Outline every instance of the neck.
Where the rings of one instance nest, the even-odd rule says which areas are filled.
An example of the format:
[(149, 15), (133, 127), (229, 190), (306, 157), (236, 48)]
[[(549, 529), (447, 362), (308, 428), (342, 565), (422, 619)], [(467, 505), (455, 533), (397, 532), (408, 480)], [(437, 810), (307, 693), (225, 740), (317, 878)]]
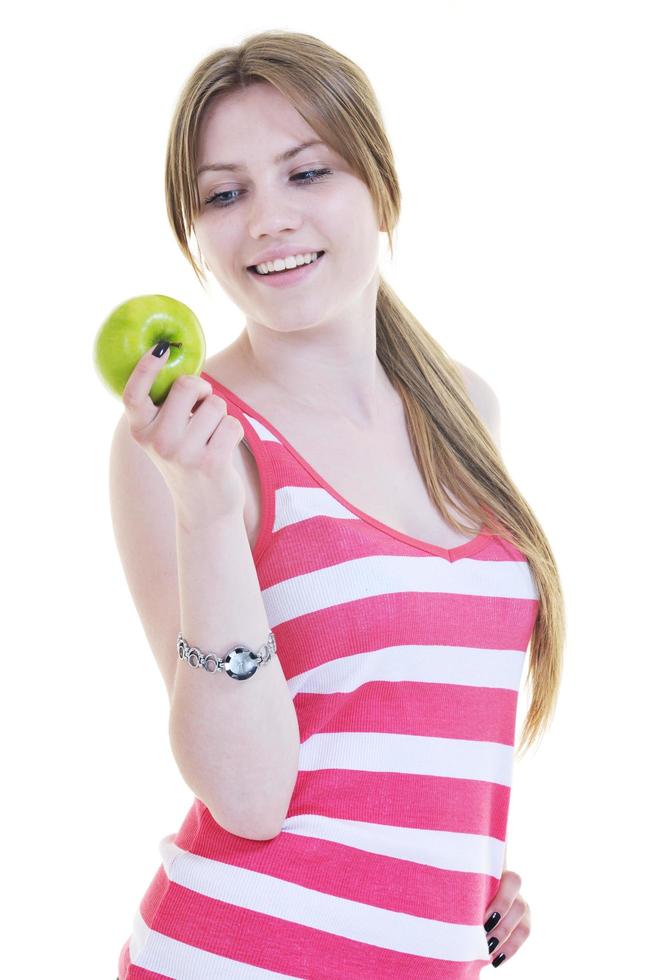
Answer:
[(358, 428), (365, 429), (396, 415), (401, 407), (401, 400), (387, 376), (376, 354), (376, 312), (374, 306), (365, 322), (356, 319), (335, 329), (334, 325), (286, 332), (273, 331), (259, 324), (248, 323), (233, 345), (243, 369), (265, 390), (267, 398), (282, 400), (317, 416), (344, 419)]
[(388, 415), (389, 403), (397, 396), (374, 352), (366, 358), (360, 357), (354, 362), (335, 357), (331, 360), (306, 355), (297, 360), (293, 357), (281, 359), (277, 364), (262, 362), (250, 356), (244, 362), (249, 373), (264, 389), (269, 398), (275, 398), (297, 406), (317, 416), (344, 418), (360, 428), (369, 427)]

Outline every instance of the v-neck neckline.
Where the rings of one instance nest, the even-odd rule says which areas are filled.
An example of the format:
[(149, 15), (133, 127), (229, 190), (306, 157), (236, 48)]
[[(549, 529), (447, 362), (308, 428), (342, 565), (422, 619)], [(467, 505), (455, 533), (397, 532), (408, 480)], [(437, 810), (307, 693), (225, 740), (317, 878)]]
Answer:
[(451, 562), (477, 553), (494, 538), (485, 524), (478, 534), (470, 540), (452, 548), (445, 548), (411, 536), (378, 520), (360, 509), (349, 501), (324, 479), (267, 418), (233, 391), (203, 370), (200, 375), (216, 387), (224, 391), (229, 399), (237, 404), (244, 413), (253, 417), (272, 433), (316, 482), (348, 510), (365, 522), (394, 538), (428, 553), (446, 558)]

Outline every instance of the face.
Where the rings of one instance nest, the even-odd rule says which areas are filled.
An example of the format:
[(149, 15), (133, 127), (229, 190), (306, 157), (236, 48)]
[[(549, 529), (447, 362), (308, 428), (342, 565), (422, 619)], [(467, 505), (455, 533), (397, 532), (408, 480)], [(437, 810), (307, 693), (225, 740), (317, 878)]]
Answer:
[[(277, 155), (319, 137), (282, 94), (269, 84), (259, 83), (216, 102), (203, 118), (197, 146), (198, 168), (215, 163), (239, 164), (238, 170), (206, 170), (197, 176), (201, 209), (193, 227), (204, 261), (230, 298), (245, 312), (249, 324), (262, 324), (277, 330), (292, 330), (334, 321), (339, 315), (362, 307), (363, 296), (376, 296), (380, 232), (370, 192), (342, 157), (326, 144), (306, 147), (291, 158), (276, 162)], [(276, 288), (266, 284), (264, 277), (247, 270), (266, 252), (279, 246), (289, 255), (312, 250), (326, 254), (296, 282)]]

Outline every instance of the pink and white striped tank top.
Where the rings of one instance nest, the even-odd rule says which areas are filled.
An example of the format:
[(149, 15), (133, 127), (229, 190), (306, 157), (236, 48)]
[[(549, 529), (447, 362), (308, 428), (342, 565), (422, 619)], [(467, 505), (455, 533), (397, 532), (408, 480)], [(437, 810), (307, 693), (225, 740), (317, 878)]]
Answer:
[(490, 960), (483, 920), (502, 874), (513, 766), (517, 701), (524, 661), (539, 606), (539, 593), (525, 556), (507, 541), (486, 533), (449, 550), (407, 536), (360, 511), (330, 486), (265, 418), (222, 384), (203, 373), (241, 422), (260, 474), (262, 521), (253, 555), (269, 623), (298, 717), (301, 742), (298, 777), (282, 832), (272, 840), (254, 841), (232, 835), (215, 822), (206, 806), (196, 797), (179, 830), (159, 840), (161, 862), (134, 915), (133, 931), (119, 954), (119, 980), (258, 980), (289, 977), (313, 980), (472, 980)]

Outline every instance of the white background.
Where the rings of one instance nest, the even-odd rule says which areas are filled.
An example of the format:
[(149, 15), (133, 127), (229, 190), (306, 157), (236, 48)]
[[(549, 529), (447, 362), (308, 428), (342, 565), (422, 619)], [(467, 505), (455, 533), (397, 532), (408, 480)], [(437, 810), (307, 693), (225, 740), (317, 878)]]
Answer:
[[(515, 767), (508, 841), (508, 866), (519, 873), (532, 916), (532, 935), (501, 971), (514, 978), (644, 976), (650, 967), (651, 790), (652, 644), (651, 422), (651, 365), (654, 155), (652, 149), (653, 35), (650, 5), (630, 2), (489, 2), (321, 5), (308, 9), (265, 4), (159, 3), (29, 4), (6, 20), (2, 43), (4, 312), (2, 352), (4, 631), (3, 736), (3, 976), (112, 980), (140, 898), (160, 863), (157, 842), (180, 825), (193, 799), (168, 749), (166, 692), (127, 588), (113, 536), (108, 495), (108, 447), (123, 406), (101, 384), (91, 362), (95, 333), (111, 309), (132, 295), (161, 292), (186, 302), (202, 320), (209, 355), (227, 345), (243, 327), (242, 314), (218, 290), (204, 294), (173, 238), (164, 207), (163, 164), (169, 122), (181, 87), (196, 63), (211, 51), (272, 27), (315, 34), (360, 64), (377, 93), (395, 156), (404, 200), (395, 255), (381, 269), (399, 295), (452, 356), (485, 377), (501, 399), (503, 456), (513, 479), (534, 509), (554, 549), (566, 592), (568, 628), (563, 685), (554, 722), (538, 750)], [(517, 729), (528, 706), (522, 692)]]

